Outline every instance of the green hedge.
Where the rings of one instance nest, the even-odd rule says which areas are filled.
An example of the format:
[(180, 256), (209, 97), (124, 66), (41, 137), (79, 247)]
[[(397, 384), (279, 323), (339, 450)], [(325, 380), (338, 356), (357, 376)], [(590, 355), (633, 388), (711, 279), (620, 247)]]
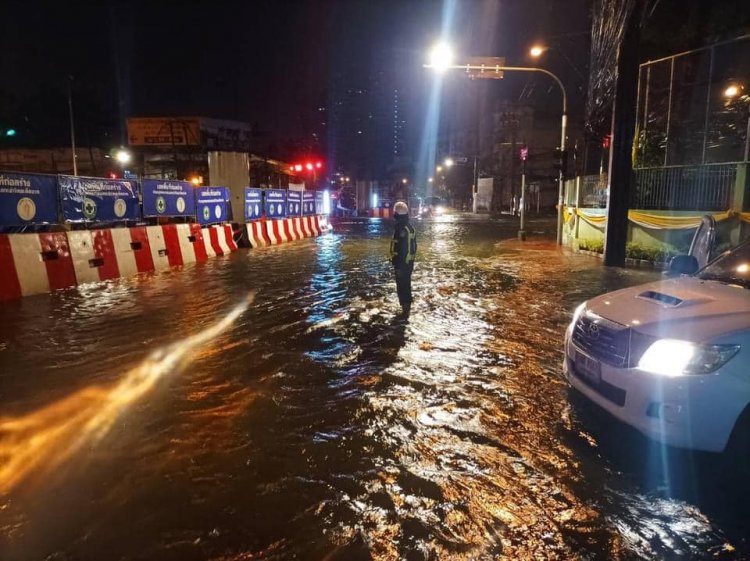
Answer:
[[(645, 260), (655, 262), (668, 262), (674, 256), (683, 253), (671, 246), (650, 246), (629, 242), (626, 245), (626, 257), (632, 259)], [(600, 239), (579, 239), (578, 244), (579, 250), (588, 251), (598, 253), (603, 253), (604, 249), (604, 240)]]

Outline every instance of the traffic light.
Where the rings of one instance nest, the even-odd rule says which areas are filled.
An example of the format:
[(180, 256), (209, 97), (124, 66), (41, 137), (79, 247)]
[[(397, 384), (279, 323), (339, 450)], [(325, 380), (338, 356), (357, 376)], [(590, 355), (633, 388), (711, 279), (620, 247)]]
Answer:
[(568, 156), (568, 150), (563, 150), (559, 147), (554, 150), (554, 157), (556, 162), (554, 168), (560, 172), (563, 178), (565, 178), (567, 174), (568, 168), (567, 162)]

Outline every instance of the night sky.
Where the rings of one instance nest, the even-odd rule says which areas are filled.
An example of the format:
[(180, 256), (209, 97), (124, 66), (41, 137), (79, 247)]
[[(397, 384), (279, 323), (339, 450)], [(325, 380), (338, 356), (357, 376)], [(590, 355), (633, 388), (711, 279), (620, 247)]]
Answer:
[[(66, 87), (71, 75), (81, 143), (118, 145), (123, 141), (121, 124), (127, 116), (194, 115), (245, 120), (256, 125), (259, 135), (271, 144), (305, 134), (316, 109), (329, 103), (334, 78), (342, 76), (356, 87), (366, 83), (372, 72), (385, 67), (409, 86), (408, 122), (413, 136), (421, 129), (422, 100), (430, 80), (422, 65), (426, 50), (440, 34), (443, 2), (420, 0), (328, 0), (298, 1), (268, 0), (237, 2), (124, 2), (76, 3), (4, 2), (0, 41), (0, 119), (21, 131), (17, 142), (32, 145), (64, 144), (67, 132)], [(451, 36), (460, 52), (477, 55), (505, 54), (510, 62), (529, 64), (524, 52), (536, 39), (547, 37), (569, 53), (569, 61), (552, 56), (544, 63), (572, 84), (573, 107), (582, 107), (584, 84), (578, 73), (585, 73), (587, 61), (588, 4), (585, 0), (458, 1)], [(509, 80), (506, 89), (518, 88), (518, 80)]]

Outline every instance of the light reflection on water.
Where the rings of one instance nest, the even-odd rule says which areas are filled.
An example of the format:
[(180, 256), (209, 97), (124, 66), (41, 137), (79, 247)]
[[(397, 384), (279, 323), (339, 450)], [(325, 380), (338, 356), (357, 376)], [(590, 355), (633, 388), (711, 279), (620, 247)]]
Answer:
[[(0, 310), (1, 408), (20, 415), (95, 381), (109, 381), (156, 346), (210, 322), (238, 293), (258, 288), (257, 304), (179, 379), (128, 415), (99, 448), (88, 451), (80, 467), (42, 489), (24, 489), (2, 498), (0, 551), (10, 551), (9, 559), (41, 558), (54, 553), (64, 559), (103, 558), (116, 551), (123, 558), (196, 559), (428, 559), (710, 558), (742, 530), (725, 535), (719, 522), (688, 501), (664, 496), (661, 472), (648, 481), (632, 464), (649, 452), (639, 440), (610, 435), (609, 419), (586, 420), (578, 404), (571, 404), (560, 370), (562, 333), (574, 306), (589, 295), (652, 278), (654, 274), (603, 270), (595, 259), (560, 254), (550, 243), (496, 243), (498, 237), (514, 237), (514, 228), (451, 219), (417, 223), (420, 257), (414, 276), (416, 301), (409, 322), (400, 322), (388, 257), (389, 221), (339, 223), (335, 233), (313, 241), (235, 255), (180, 271), (37, 298)], [(5, 374), (28, 372), (36, 364), (35, 377)]]

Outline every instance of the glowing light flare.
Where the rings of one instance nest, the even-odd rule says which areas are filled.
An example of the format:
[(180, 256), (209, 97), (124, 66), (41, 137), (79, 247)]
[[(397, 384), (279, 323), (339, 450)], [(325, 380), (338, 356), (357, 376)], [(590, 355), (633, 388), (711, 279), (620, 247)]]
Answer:
[(546, 47), (539, 45), (535, 45), (530, 48), (529, 53), (531, 57), (537, 58), (541, 56), (547, 49)]
[(192, 176), (189, 180), (192, 185), (197, 187), (203, 184), (203, 177), (201, 176)]
[(308, 162), (305, 166), (308, 171), (312, 171), (314, 168), (313, 164)]
[(192, 336), (157, 350), (139, 365), (126, 373), (119, 382), (110, 387), (89, 386), (57, 402), (22, 417), (0, 417), (0, 489), (0, 493), (8, 492), (31, 476), (52, 473), (83, 448), (89, 448), (105, 437), (117, 420), (126, 413), (129, 407), (144, 397), (165, 377), (180, 373), (189, 362), (195, 352), (229, 328), (255, 299), (252, 293), (219, 321)]
[(321, 162), (317, 162), (315, 165), (315, 166), (317, 169), (321, 169), (322, 168), (322, 164)]
[(448, 69), (453, 63), (454, 56), (451, 48), (446, 42), (440, 42), (434, 46), (430, 52), (429, 61), (429, 67), (434, 69), (439, 72), (442, 72)]
[(736, 267), (736, 272), (742, 274), (747, 274), (750, 270), (750, 264), (747, 263), (743, 263)]
[(735, 98), (740, 94), (742, 89), (740, 85), (734, 84), (730, 84), (724, 91), (724, 96), (728, 98)]
[(116, 154), (115, 158), (120, 164), (125, 165), (129, 163), (132, 159), (132, 155), (128, 151), (124, 150), (119, 150)]
[(300, 164), (296, 164), (294, 167), (294, 171), (301, 172), (303, 170), (303, 166)]

